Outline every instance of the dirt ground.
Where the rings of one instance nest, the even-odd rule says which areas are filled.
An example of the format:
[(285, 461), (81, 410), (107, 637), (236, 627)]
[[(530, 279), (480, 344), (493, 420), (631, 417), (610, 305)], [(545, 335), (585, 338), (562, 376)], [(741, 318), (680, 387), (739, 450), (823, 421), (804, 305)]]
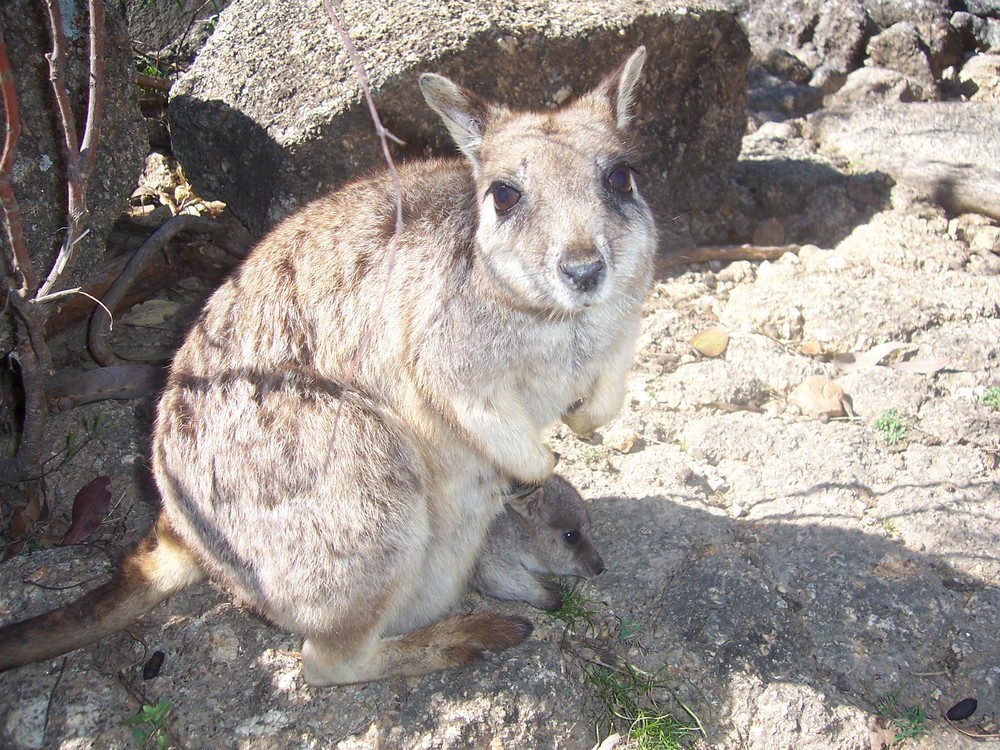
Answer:
[[(0, 674), (0, 745), (12, 748), (138, 747), (124, 721), (144, 704), (171, 701), (164, 735), (176, 748), (590, 748), (613, 729), (601, 675), (655, 675), (654, 685), (635, 694), (642, 706), (704, 729), (688, 733), (688, 743), (717, 748), (882, 748), (962, 748), (1000, 732), (1000, 544), (1000, 391), (1000, 327), (1000, 270), (995, 223), (976, 217), (958, 218), (896, 186), (883, 206), (854, 217), (831, 247), (797, 246), (773, 262), (734, 261), (664, 269), (649, 298), (626, 406), (619, 419), (587, 441), (556, 427), (550, 435), (563, 472), (587, 498), (607, 571), (575, 589), (586, 611), (571, 626), (523, 606), (484, 602), (472, 594), (464, 605), (525, 612), (538, 626), (530, 642), (468, 671), (347, 688), (311, 690), (299, 675), (296, 639), (266, 626), (206, 584), (176, 596), (126, 633), (62, 659)], [(153, 517), (154, 500), (145, 477), (150, 402), (103, 402), (61, 414), (52, 422), (48, 493), (54, 519), (68, 524), (75, 492), (98, 475), (111, 477), (112, 511), (87, 545), (62, 549), (39, 539), (41, 550), (0, 565), (0, 620), (11, 621), (61, 602), (107, 570), (109, 553), (138, 537)], [(118, 322), (115, 346), (152, 357), (178, 339), (211, 283), (191, 276)], [(693, 337), (720, 328), (729, 340), (718, 357), (695, 352)], [(820, 401), (794, 390), (815, 374), (835, 382)], [(977, 699), (972, 717), (951, 725), (942, 714), (966, 697)], [(159, 676), (144, 681), (141, 668), (155, 649), (166, 653)]]

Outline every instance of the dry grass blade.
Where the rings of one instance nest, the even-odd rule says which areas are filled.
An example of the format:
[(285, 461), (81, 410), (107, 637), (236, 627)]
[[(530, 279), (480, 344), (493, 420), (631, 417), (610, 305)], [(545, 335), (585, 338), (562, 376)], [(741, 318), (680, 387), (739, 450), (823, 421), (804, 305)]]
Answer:
[[(375, 314), (376, 321), (381, 317), (394, 269), (399, 239), (403, 231), (402, 187), (389, 145), (389, 140), (400, 141), (383, 126), (372, 95), (369, 80), (362, 60), (348, 30), (340, 0), (324, 0), (324, 6), (346, 50), (358, 77), (360, 86), (381, 145), (394, 192), (395, 212), (395, 229), (389, 244), (389, 251), (386, 262), (386, 277)], [(365, 333), (341, 385), (345, 392), (349, 389), (358, 365), (370, 342), (373, 332), (374, 324)], [(341, 399), (330, 436), (331, 456), (333, 451), (343, 403)]]

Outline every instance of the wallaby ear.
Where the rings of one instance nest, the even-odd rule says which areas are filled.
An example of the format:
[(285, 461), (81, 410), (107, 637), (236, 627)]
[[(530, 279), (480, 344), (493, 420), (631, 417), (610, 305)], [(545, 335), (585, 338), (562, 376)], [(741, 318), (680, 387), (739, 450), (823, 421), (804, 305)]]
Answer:
[(606, 98), (611, 107), (616, 126), (622, 132), (626, 131), (634, 116), (635, 97), (646, 57), (646, 50), (644, 46), (639, 46), (622, 66), (605, 78), (595, 91)]
[(419, 83), (423, 96), (430, 107), (440, 116), (458, 147), (475, 164), (482, 139), (482, 133), (488, 110), (488, 105), (476, 95), (442, 76), (430, 73), (425, 73), (420, 76)]
[(513, 498), (507, 501), (512, 508), (523, 517), (529, 521), (535, 519), (540, 513), (544, 496), (543, 488), (539, 487), (529, 494), (519, 498)]

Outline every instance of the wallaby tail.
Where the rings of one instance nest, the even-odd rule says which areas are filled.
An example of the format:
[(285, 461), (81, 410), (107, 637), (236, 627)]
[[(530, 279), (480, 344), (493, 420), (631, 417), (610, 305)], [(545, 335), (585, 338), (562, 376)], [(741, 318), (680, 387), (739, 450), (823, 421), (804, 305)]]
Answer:
[(170, 596), (201, 580), (203, 574), (195, 559), (170, 528), (165, 518), (161, 516), (155, 527), (134, 549), (127, 553), (112, 580), (71, 603), (57, 609), (20, 622), (0, 627), (0, 671), (55, 657), (97, 641), (126, 627), (136, 619)]
[(310, 637), (303, 646), (303, 673), (307, 682), (315, 686), (355, 683), (396, 676), (418, 676), (445, 669), (464, 666), (479, 660), (485, 652), (505, 649), (524, 641), (534, 630), (531, 622), (522, 617), (485, 613), (474, 613), (454, 616), (391, 638), (375, 638), (365, 647), (347, 650), (342, 640)]

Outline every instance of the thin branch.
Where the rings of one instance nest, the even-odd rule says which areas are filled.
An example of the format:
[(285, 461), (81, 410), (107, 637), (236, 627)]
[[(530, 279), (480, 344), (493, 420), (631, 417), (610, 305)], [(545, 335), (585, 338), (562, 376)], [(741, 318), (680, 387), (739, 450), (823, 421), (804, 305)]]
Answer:
[[(202, 11), (210, 5), (214, 5), (217, 0), (205, 0), (192, 14), (184, 31), (176, 42), (172, 44), (175, 53), (183, 46), (190, 32)], [(217, 6), (215, 15), (218, 16), (218, 9)]]
[[(109, 318), (114, 318), (110, 309), (106, 307), (102, 300), (81, 289), (79, 286), (74, 288), (52, 293), (43, 297), (39, 297), (34, 300), (36, 304), (44, 304), (66, 296), (79, 295), (84, 297), (92, 301), (98, 306), (102, 308)], [(109, 330), (113, 329), (113, 323), (109, 325)]]
[(13, 167), (20, 135), (21, 128), (17, 98), (13, 76), (4, 40), (0, 33), (0, 88), (4, 108), (6, 123), (2, 154), (0, 158), (0, 197), (4, 218), (4, 227), (10, 247), (12, 255), (8, 260), (10, 272), (20, 276), (19, 284), (22, 294), (26, 296), (37, 286), (37, 278), (28, 254), (26, 241), (24, 235), (19, 204), (13, 191), (12, 180)]
[(679, 266), (717, 261), (722, 262), (775, 260), (788, 253), (798, 254), (801, 246), (793, 244), (778, 246), (757, 246), (745, 244), (741, 245), (701, 246), (683, 250), (671, 251), (656, 258), (655, 267), (658, 278), (667, 275), (669, 270)]
[(55, 682), (49, 694), (45, 712), (42, 733), (43, 740), (50, 722), (50, 715), (56, 692), (70, 662), (70, 657), (67, 656), (63, 658), (59, 672)]
[(53, 49), (49, 56), (50, 72), (64, 136), (68, 193), (67, 217), (69, 225), (60, 251), (45, 281), (38, 292), (41, 298), (49, 294), (76, 255), (78, 244), (85, 232), (84, 226), (89, 216), (86, 197), (90, 174), (96, 155), (104, 102), (104, 9), (102, 0), (89, 0), (89, 82), (87, 116), (82, 144), (77, 142), (77, 129), (64, 80), (66, 66), (65, 39), (56, 0), (46, 0), (50, 21)]
[[(399, 239), (403, 232), (402, 187), (389, 145), (389, 140), (402, 143), (383, 126), (372, 95), (369, 79), (357, 49), (348, 31), (341, 0), (323, 0), (327, 12), (347, 52), (355, 71), (377, 135), (381, 143), (383, 153), (393, 188), (395, 203), (395, 230), (390, 242), (386, 265), (386, 277), (372, 323), (363, 336), (342, 383), (344, 393), (349, 389), (361, 360), (371, 340), (376, 322), (381, 318), (394, 270)], [(344, 401), (341, 397), (331, 433), (330, 446), (334, 444)]]
[(64, 147), (68, 169), (75, 162), (78, 154), (78, 142), (75, 119), (70, 102), (66, 74), (66, 42), (62, 22), (61, 12), (57, 0), (46, 0), (52, 43), (52, 51), (45, 56), (49, 60), (50, 78), (61, 123), (64, 140)]
[(217, 222), (202, 217), (181, 213), (167, 221), (158, 229), (135, 251), (124, 270), (104, 294), (100, 307), (92, 315), (88, 331), (88, 345), (95, 360), (104, 367), (123, 362), (112, 350), (107, 340), (111, 327), (112, 311), (116, 309), (141, 273), (168, 242), (181, 232), (187, 231), (208, 233), (219, 239), (221, 244), (232, 244), (228, 237), (226, 228)]
[(173, 80), (169, 78), (158, 78), (144, 74), (136, 73), (133, 80), (137, 86), (147, 89), (153, 89), (165, 92), (169, 92), (173, 84)]
[(90, 65), (88, 107), (84, 134), (80, 149), (80, 155), (83, 161), (80, 168), (85, 191), (88, 178), (96, 158), (101, 123), (103, 118), (104, 98), (105, 22), (103, 0), (89, 0), (88, 5), (90, 20), (89, 49)]

